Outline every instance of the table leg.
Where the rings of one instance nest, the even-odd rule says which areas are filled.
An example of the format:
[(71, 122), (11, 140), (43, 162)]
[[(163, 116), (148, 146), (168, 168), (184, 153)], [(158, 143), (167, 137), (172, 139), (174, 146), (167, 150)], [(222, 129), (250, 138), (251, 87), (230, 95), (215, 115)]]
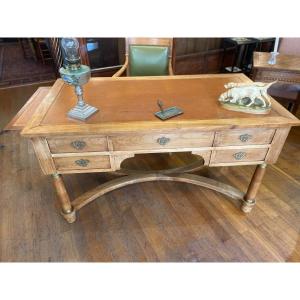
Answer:
[(255, 198), (261, 183), (266, 170), (266, 166), (268, 166), (264, 163), (257, 166), (253, 175), (246, 194), (245, 194), (241, 209), (243, 212), (248, 213), (251, 211), (255, 204), (256, 203)]
[(71, 202), (64, 183), (61, 175), (59, 174), (53, 174), (54, 185), (56, 189), (61, 206), (62, 210), (61, 212), (64, 218), (68, 223), (72, 223), (75, 222), (76, 218), (76, 213), (71, 204)]

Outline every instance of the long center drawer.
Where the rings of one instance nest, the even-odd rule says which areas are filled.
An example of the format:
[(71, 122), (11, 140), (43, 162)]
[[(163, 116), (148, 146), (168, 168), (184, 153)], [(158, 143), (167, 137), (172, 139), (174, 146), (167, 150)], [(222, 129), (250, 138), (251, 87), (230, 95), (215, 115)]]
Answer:
[(176, 133), (156, 134), (134, 135), (129, 135), (115, 136), (111, 137), (112, 142), (114, 151), (130, 150), (163, 149), (186, 148), (191, 148), (208, 147), (212, 146), (214, 136), (214, 132), (197, 132), (195, 133)]

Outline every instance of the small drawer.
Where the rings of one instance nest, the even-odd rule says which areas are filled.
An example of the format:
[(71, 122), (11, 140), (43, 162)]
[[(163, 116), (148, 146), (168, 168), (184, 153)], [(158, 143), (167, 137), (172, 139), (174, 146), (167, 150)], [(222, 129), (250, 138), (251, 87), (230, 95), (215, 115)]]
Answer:
[(77, 156), (61, 157), (57, 157), (53, 158), (56, 167), (58, 171), (75, 170), (79, 170), (98, 169), (102, 169), (107, 170), (111, 169), (110, 159), (108, 155), (102, 155), (100, 156)]
[(197, 132), (195, 133), (176, 133), (156, 134), (134, 135), (124, 135), (115, 137), (111, 137), (112, 143), (115, 151), (129, 150), (160, 149), (189, 148), (211, 147), (213, 142), (214, 133), (208, 132)]
[(256, 145), (270, 144), (272, 140), (275, 130), (273, 129), (267, 129), (264, 128), (260, 129), (250, 129), (223, 131), (216, 132), (215, 140), (214, 142), (214, 146), (222, 146), (245, 145), (258, 144)]
[(259, 161), (263, 161), (265, 158), (268, 151), (268, 148), (259, 148), (245, 149), (240, 149), (217, 150), (213, 151), (211, 159), (211, 164), (226, 163), (235, 163), (244, 162)]
[(106, 137), (100, 137), (94, 136), (96, 137), (74, 137), (52, 138), (47, 139), (48, 143), (51, 153), (62, 153), (97, 152), (108, 151), (107, 141)]

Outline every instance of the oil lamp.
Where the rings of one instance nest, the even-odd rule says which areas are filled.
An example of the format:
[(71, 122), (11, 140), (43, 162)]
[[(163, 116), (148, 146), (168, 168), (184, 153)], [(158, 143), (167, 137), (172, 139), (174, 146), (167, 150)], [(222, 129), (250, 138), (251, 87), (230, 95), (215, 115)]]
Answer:
[(70, 85), (73, 85), (75, 89), (75, 93), (77, 97), (77, 105), (70, 110), (67, 115), (71, 118), (78, 119), (84, 121), (88, 118), (93, 114), (99, 110), (94, 107), (89, 105), (84, 101), (83, 96), (83, 90), (82, 85), (86, 84), (90, 80), (91, 72), (89, 67), (80, 63), (79, 48), (79, 44), (76, 38), (62, 38), (61, 45), (64, 51), (65, 57), (65, 62), (64, 66), (60, 68), (59, 72), (63, 81)]

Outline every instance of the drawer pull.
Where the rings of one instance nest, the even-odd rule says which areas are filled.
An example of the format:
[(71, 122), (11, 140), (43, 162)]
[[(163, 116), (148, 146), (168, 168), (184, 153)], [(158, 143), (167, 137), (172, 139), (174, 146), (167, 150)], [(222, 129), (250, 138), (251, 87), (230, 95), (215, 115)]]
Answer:
[(170, 138), (162, 137), (160, 138), (158, 138), (157, 141), (160, 145), (166, 145), (170, 140)]
[(87, 165), (88, 165), (90, 161), (86, 159), (78, 159), (80, 160), (76, 160), (75, 162), (78, 166), (83, 167), (87, 167)]
[(234, 153), (233, 156), (236, 160), (241, 160), (246, 157), (246, 152), (236, 152), (238, 153)]
[(247, 134), (243, 134), (239, 136), (239, 138), (241, 142), (245, 142), (249, 141), (252, 137), (252, 135)]
[(71, 146), (77, 150), (82, 150), (86, 145), (87, 144), (83, 141), (78, 140), (71, 142)]

